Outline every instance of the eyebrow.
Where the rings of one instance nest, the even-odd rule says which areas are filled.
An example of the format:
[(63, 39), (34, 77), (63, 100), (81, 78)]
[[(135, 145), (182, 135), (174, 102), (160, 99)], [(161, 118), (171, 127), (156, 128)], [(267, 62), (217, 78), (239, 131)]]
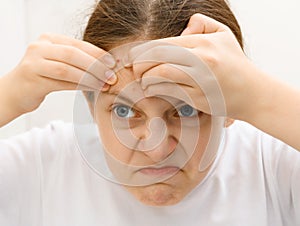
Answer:
[[(135, 104), (138, 102), (136, 102), (129, 97), (125, 95), (121, 95), (118, 91), (114, 91), (107, 94), (113, 96), (117, 96), (117, 98), (115, 99), (114, 100), (115, 103), (116, 101), (117, 100), (120, 99), (126, 102), (131, 106), (137, 105)], [(184, 104), (188, 104), (179, 99), (174, 98), (177, 100), (173, 103), (172, 102), (165, 100), (168, 102), (175, 108), (176, 108), (180, 105)], [(146, 96), (145, 98), (147, 98)]]
[(135, 103), (131, 98), (125, 95), (121, 95), (118, 91), (114, 91), (112, 92), (108, 92), (107, 94), (111, 96), (115, 96), (114, 102), (119, 99), (120, 99), (132, 105), (136, 104)]

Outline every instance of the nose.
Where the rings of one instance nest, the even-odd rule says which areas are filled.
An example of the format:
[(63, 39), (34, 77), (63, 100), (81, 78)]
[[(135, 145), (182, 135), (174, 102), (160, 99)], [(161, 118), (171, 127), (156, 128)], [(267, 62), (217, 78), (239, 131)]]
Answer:
[(175, 151), (178, 142), (174, 136), (172, 136), (171, 129), (166, 125), (165, 121), (161, 118), (156, 117), (150, 120), (147, 124), (147, 128), (144, 127), (143, 132), (140, 137), (138, 146), (138, 150), (143, 151), (145, 155), (147, 155), (150, 159), (156, 163), (165, 160), (171, 153)]
[(177, 142), (174, 137), (170, 136), (164, 138), (161, 143), (152, 150), (146, 151), (144, 152), (150, 159), (156, 163), (160, 162), (164, 160), (174, 152), (176, 148), (177, 144)]

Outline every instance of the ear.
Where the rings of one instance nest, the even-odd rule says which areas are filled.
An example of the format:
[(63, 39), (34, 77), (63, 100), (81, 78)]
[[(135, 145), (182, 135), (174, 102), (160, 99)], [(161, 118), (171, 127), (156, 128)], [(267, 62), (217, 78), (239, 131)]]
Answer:
[(227, 128), (233, 124), (235, 120), (231, 118), (226, 118), (224, 125), (226, 128)]

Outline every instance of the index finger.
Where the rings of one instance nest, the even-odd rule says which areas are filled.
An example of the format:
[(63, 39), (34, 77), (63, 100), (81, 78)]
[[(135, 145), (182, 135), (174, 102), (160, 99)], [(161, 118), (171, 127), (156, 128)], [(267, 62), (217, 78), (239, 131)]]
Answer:
[(40, 36), (39, 40), (43, 41), (47, 41), (52, 43), (55, 44), (66, 45), (70, 45), (83, 51), (87, 53), (97, 59), (102, 58), (103, 56), (103, 60), (107, 63), (109, 67), (114, 67), (115, 65), (115, 61), (111, 54), (110, 54), (106, 51), (88, 42), (68, 37), (63, 35), (46, 33)]
[(181, 36), (193, 34), (208, 34), (212, 33), (228, 31), (229, 28), (225, 25), (209, 17), (199, 13), (197, 13), (192, 16), (191, 17), (188, 24), (186, 29), (182, 32)]

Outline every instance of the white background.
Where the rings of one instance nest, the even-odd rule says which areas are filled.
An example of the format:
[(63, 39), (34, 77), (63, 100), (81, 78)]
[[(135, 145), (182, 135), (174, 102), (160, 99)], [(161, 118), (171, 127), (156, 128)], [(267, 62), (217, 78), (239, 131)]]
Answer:
[[(300, 30), (299, 28), (300, 16), (299, 12), (300, 4), (299, 0), (287, 0), (283, 1), (275, 0), (231, 0), (230, 3), (241, 25), (245, 40), (247, 55), (261, 68), (270, 74), (294, 86), (300, 88), (300, 75), (298, 66), (300, 57)], [(0, 41), (0, 76), (11, 70), (20, 60), (26, 48), (27, 44), (38, 38), (39, 34), (46, 32), (53, 32), (68, 35), (72, 37), (80, 37), (87, 18), (96, 0), (53, 0), (49, 1), (41, 0), (0, 0), (0, 26), (1, 30)], [(0, 138), (7, 137), (23, 132), (35, 126), (43, 126), (52, 120), (57, 120), (72, 121), (72, 110), (74, 95), (72, 92), (51, 93), (46, 99), (39, 109), (32, 113), (27, 114), (12, 122), (8, 125), (0, 129)]]

